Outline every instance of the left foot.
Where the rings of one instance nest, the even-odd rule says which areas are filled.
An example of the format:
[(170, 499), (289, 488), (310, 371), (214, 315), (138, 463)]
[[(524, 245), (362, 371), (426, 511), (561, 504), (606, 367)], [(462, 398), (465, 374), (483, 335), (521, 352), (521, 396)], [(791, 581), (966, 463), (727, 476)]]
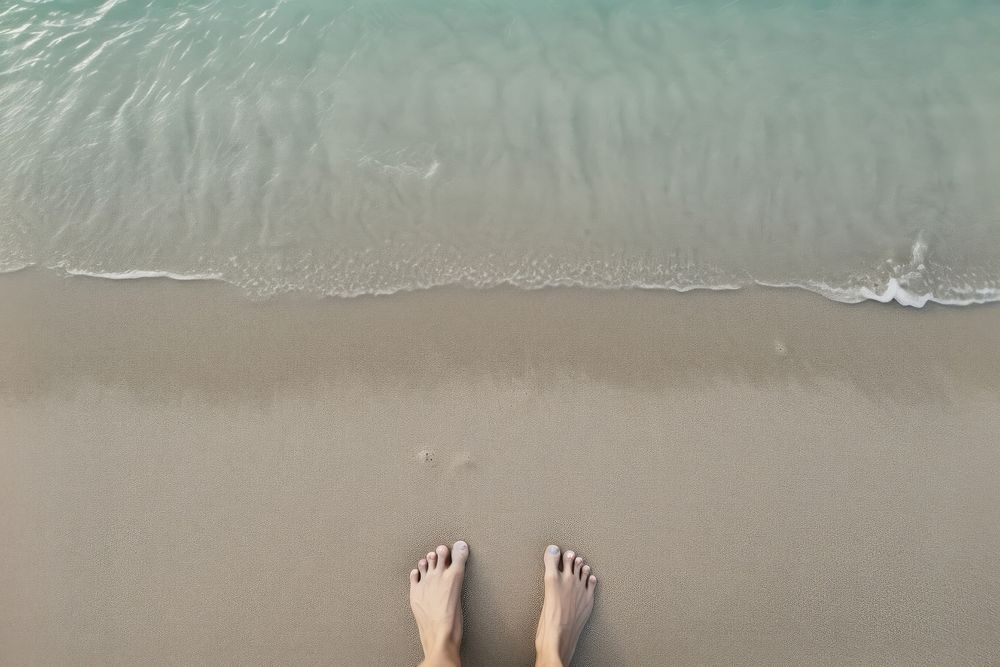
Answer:
[(469, 555), (469, 546), (463, 541), (456, 541), (451, 550), (445, 545), (439, 546), (418, 562), (418, 567), (410, 572), (410, 598), (411, 608), (417, 623), (425, 658), (424, 665), (447, 664), (457, 664), (462, 635), (462, 621), (461, 594), (464, 577), (465, 565)]

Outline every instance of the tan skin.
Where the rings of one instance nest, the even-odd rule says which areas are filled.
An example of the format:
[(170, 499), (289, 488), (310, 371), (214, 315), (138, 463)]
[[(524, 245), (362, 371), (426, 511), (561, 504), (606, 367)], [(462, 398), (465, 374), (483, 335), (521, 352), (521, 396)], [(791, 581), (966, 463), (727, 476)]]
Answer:
[[(463, 541), (458, 541), (450, 548), (442, 544), (426, 555), (410, 573), (410, 600), (424, 653), (423, 667), (454, 667), (460, 665), (460, 649), (462, 637), (462, 618), (461, 595), (466, 563), (470, 553), (469, 546)], [(589, 566), (572, 551), (561, 552), (555, 545), (549, 545), (543, 556), (544, 601), (536, 635), (536, 667), (565, 667), (570, 663), (580, 636), (593, 608), (594, 592), (597, 581)]]

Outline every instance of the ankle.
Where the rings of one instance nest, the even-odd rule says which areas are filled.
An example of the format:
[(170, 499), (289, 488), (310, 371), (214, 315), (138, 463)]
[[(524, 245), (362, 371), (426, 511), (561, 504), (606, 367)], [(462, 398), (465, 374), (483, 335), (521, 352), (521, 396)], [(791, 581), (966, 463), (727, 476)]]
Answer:
[(562, 662), (558, 647), (540, 644), (536, 643), (536, 667), (565, 667)]
[(460, 664), (460, 646), (449, 639), (447, 639), (434, 645), (425, 649), (425, 658), (420, 667), (458, 667)]

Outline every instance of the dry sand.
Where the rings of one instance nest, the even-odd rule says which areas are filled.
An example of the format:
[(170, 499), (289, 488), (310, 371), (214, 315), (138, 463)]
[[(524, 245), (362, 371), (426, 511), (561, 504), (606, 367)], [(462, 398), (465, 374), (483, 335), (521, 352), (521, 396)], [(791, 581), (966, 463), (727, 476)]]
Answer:
[(600, 578), (595, 612), (578, 653), (577, 665), (744, 664), (996, 664), (1000, 655), (1000, 307), (906, 309), (874, 304), (843, 306), (803, 292), (764, 289), (734, 293), (446, 290), (344, 301), (283, 297), (259, 304), (220, 284), (95, 280), (28, 271), (0, 278), (0, 664), (271, 664), (408, 665), (418, 661), (418, 644), (406, 601), (407, 573), (420, 556), (439, 542), (463, 538), (473, 547), (465, 595), (467, 665), (529, 665), (540, 598), (542, 550), (550, 541), (582, 552)]

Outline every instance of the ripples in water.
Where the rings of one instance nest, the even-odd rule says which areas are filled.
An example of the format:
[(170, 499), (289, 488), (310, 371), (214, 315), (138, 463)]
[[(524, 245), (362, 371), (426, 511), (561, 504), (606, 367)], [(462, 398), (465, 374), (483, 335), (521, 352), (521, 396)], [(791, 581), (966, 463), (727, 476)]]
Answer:
[(235, 283), (260, 296), (289, 289), (344, 295), (390, 292), (445, 284), (543, 286), (726, 288), (755, 283), (804, 286), (845, 302), (869, 298), (970, 303), (1000, 297), (1000, 123), (1000, 5), (968, 1), (899, 3), (871, 2), (511, 2), (260, 0), (194, 2), (135, 0), (17, 0), (0, 10), (0, 148), (6, 164), (0, 184), (0, 271), (35, 264), (90, 275), (212, 277)]

